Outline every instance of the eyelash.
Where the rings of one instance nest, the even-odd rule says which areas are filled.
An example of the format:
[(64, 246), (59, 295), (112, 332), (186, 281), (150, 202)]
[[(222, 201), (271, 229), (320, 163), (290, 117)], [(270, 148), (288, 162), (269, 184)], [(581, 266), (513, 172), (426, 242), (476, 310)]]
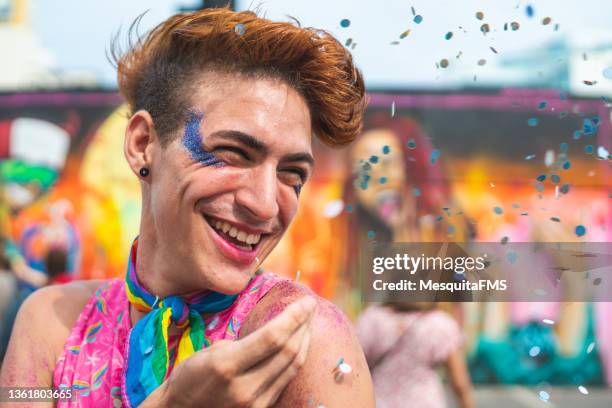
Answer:
[[(243, 159), (249, 161), (251, 160), (250, 156), (243, 150), (237, 147), (231, 146), (220, 146), (215, 149), (215, 151), (219, 150), (223, 151), (223, 150), (232, 152), (239, 155)], [(287, 168), (282, 171), (287, 171), (296, 173), (300, 178), (302, 184), (304, 184), (307, 178), (307, 172), (301, 168), (295, 167), (290, 167), (292, 168)]]

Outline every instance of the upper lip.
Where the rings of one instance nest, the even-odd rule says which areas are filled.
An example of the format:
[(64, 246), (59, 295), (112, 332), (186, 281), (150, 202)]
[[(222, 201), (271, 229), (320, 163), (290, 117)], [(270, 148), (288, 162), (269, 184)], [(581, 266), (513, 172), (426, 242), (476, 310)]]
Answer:
[(263, 235), (272, 233), (272, 231), (267, 230), (253, 227), (246, 224), (241, 223), (234, 221), (229, 220), (215, 216), (211, 216), (203, 214), (207, 219), (211, 219), (215, 220), (224, 221), (240, 230), (250, 234), (259, 234)]

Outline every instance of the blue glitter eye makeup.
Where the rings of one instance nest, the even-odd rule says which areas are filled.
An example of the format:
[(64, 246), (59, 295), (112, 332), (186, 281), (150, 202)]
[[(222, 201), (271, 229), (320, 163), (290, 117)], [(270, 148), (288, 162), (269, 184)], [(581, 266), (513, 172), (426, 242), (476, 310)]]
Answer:
[(211, 152), (205, 150), (202, 145), (202, 137), (199, 130), (201, 122), (204, 116), (204, 113), (192, 110), (188, 111), (188, 117), (185, 126), (182, 143), (185, 148), (190, 154), (193, 160), (200, 163), (204, 166), (218, 165), (223, 166), (224, 162), (218, 158)]
[(303, 186), (303, 184), (300, 184), (293, 186), (295, 192), (298, 197), (299, 197), (301, 190)]

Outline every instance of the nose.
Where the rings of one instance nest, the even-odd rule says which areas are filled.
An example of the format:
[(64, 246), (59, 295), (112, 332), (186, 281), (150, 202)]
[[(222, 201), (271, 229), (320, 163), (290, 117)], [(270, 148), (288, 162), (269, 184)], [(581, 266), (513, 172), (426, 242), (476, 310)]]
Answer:
[(253, 168), (250, 177), (246, 178), (244, 184), (240, 187), (235, 196), (236, 203), (253, 217), (260, 221), (268, 221), (277, 217), (279, 210), (279, 206), (277, 201), (278, 183), (276, 171), (276, 167), (271, 165), (261, 165)]

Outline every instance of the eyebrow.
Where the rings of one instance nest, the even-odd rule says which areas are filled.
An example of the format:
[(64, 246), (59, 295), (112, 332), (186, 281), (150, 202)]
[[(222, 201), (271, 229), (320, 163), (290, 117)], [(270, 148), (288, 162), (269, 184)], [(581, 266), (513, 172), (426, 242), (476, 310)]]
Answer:
[[(263, 143), (253, 136), (237, 130), (221, 130), (212, 133), (209, 137), (228, 139), (236, 141), (266, 156), (269, 152), (268, 147)], [(314, 166), (315, 161), (311, 153), (306, 152), (290, 153), (282, 157), (282, 161), (288, 161), (292, 162), (299, 161), (303, 161), (307, 163), (311, 166)]]

